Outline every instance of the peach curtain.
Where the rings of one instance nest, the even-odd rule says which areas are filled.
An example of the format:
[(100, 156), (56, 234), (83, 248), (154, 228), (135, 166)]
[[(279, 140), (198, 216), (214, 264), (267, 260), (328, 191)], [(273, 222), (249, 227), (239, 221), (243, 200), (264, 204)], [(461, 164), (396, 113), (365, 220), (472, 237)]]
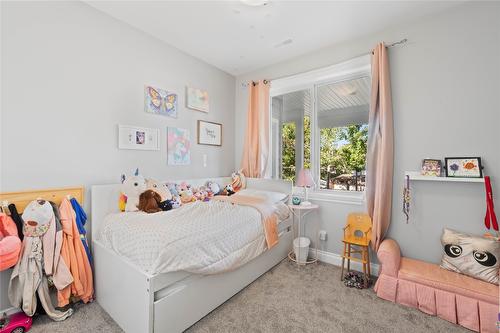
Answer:
[(384, 237), (390, 223), (391, 218), (393, 163), (393, 123), (389, 65), (387, 50), (383, 43), (379, 43), (373, 51), (372, 64), (372, 72), (371, 95), (369, 118), (369, 133), (367, 153), (366, 193), (368, 213), (371, 217), (373, 222), (372, 231), (372, 248), (376, 251)]
[(245, 176), (249, 177), (258, 178), (264, 177), (267, 169), (269, 154), (269, 86), (268, 81), (262, 80), (255, 83), (251, 82), (248, 86), (249, 90), (247, 125), (241, 165), (241, 169)]

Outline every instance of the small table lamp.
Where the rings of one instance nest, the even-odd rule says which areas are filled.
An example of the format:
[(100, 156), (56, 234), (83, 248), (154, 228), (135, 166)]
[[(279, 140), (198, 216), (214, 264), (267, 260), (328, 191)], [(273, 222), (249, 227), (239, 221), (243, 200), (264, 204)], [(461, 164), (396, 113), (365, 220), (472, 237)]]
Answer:
[(305, 195), (305, 201), (302, 202), (301, 205), (309, 205), (312, 203), (308, 201), (308, 188), (314, 186), (314, 182), (310, 169), (301, 169), (298, 175), (297, 179), (296, 186), (303, 187), (304, 187)]

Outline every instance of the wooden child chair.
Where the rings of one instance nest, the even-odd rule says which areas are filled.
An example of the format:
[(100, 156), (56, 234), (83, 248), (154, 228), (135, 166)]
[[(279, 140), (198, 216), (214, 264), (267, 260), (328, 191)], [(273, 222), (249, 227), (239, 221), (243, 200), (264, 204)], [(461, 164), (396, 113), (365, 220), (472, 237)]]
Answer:
[[(370, 269), (369, 248), (370, 238), (371, 240), (372, 223), (371, 218), (366, 213), (350, 213), (347, 218), (347, 222), (344, 228), (344, 238), (343, 236), (344, 249), (342, 257), (341, 281), (344, 277), (344, 267), (345, 259), (347, 259), (347, 271), (350, 272), (350, 261), (353, 260), (362, 263), (365, 282), (366, 287), (371, 273)], [(352, 257), (354, 253), (362, 255), (359, 257)], [(350, 247), (354, 245), (354, 249)]]

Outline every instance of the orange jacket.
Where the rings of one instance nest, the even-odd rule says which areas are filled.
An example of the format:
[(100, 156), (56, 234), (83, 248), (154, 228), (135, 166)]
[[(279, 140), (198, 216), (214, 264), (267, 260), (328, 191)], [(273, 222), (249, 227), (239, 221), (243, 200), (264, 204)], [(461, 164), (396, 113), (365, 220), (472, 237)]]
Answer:
[(59, 307), (63, 307), (69, 303), (70, 296), (74, 296), (79, 298), (86, 303), (92, 299), (93, 295), (93, 280), (91, 267), (84, 247), (81, 241), (78, 229), (76, 223), (76, 217), (70, 201), (64, 198), (59, 208), (61, 221), (63, 232), (63, 243), (61, 249), (61, 255), (64, 261), (69, 268), (74, 280), (72, 284), (58, 292), (58, 303)]

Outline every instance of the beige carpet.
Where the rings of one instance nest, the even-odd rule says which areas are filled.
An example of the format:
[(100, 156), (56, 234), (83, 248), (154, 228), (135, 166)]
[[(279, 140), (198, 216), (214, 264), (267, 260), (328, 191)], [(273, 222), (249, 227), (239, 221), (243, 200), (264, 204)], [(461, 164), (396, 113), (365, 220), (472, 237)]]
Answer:
[[(323, 263), (300, 268), (285, 260), (277, 266), (187, 330), (188, 333), (218, 332), (352, 332), (469, 332), (461, 327), (435, 317), (429, 316), (419, 311), (379, 299), (371, 290), (359, 290), (347, 288), (339, 281), (340, 268)], [(123, 332), (96, 302), (88, 305), (77, 305), (74, 316), (61, 323), (52, 322), (45, 315), (35, 318), (32, 332), (62, 333), (79, 332)]]

